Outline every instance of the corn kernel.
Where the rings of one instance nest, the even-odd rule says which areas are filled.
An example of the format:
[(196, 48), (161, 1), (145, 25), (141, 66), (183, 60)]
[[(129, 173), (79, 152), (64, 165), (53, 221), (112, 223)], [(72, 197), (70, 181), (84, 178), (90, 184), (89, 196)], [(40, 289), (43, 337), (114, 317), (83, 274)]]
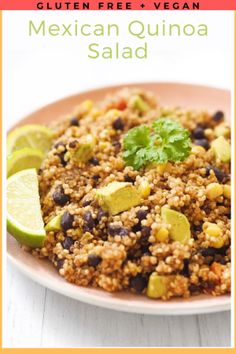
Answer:
[(91, 111), (91, 114), (94, 120), (95, 120), (100, 116), (102, 115), (102, 111), (98, 109), (93, 108)]
[(204, 230), (208, 236), (217, 237), (221, 236), (222, 235), (222, 231), (220, 227), (216, 224), (212, 223), (209, 223), (207, 228)]
[(209, 140), (213, 140), (215, 136), (214, 137), (214, 133), (212, 129), (210, 128), (204, 130), (204, 134), (208, 141)]
[(203, 231), (205, 231), (206, 230), (208, 226), (210, 226), (211, 223), (207, 222), (204, 222), (202, 226)]
[(105, 150), (109, 145), (109, 143), (104, 141), (105, 142), (102, 141), (100, 142), (99, 143), (99, 147), (101, 150)]
[(148, 181), (143, 179), (140, 184), (138, 188), (138, 189), (140, 193), (143, 198), (147, 198), (150, 195), (151, 189), (150, 185)]
[(78, 118), (82, 117), (80, 116), (86, 114), (93, 108), (93, 101), (89, 100), (86, 100), (84, 101), (80, 104), (75, 107), (73, 111), (73, 116)]
[(224, 240), (222, 236), (215, 238), (214, 241), (211, 241), (211, 246), (215, 248), (220, 248), (224, 246)]
[(223, 194), (225, 198), (231, 199), (231, 186), (229, 185), (224, 185), (223, 188)]
[(119, 117), (120, 117), (121, 113), (121, 111), (116, 109), (110, 109), (110, 111), (109, 109), (105, 115), (106, 118), (109, 119), (115, 119)]
[(91, 100), (86, 100), (82, 102), (80, 106), (81, 109), (83, 113), (86, 113), (90, 111), (93, 107), (93, 101)]
[(161, 175), (165, 172), (167, 172), (169, 170), (170, 166), (170, 164), (168, 163), (164, 163), (162, 164), (158, 164), (156, 168), (157, 172)]
[(223, 193), (223, 186), (218, 183), (210, 183), (206, 188), (206, 195), (208, 199), (213, 200), (222, 195)]
[(193, 154), (200, 155), (204, 154), (206, 151), (204, 148), (204, 147), (196, 145), (194, 146), (193, 146), (191, 150)]
[(156, 240), (160, 242), (164, 242), (168, 240), (169, 231), (166, 228), (162, 227), (161, 227), (158, 232), (157, 232), (155, 236)]
[(157, 274), (154, 271), (149, 278), (147, 290), (147, 296), (155, 299), (163, 297), (167, 292), (168, 276), (161, 276)]

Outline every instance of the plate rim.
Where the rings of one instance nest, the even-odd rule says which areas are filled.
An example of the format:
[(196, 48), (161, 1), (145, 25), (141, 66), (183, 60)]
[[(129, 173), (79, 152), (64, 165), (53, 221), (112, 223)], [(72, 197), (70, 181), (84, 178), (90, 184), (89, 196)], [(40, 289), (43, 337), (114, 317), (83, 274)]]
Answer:
[[(28, 266), (21, 262), (20, 262), (7, 252), (7, 257), (10, 261), (19, 271), (38, 284), (58, 293), (65, 296), (81, 302), (87, 304), (104, 308), (121, 312), (132, 313), (136, 314), (159, 315), (171, 316), (184, 315), (198, 315), (202, 314), (222, 312), (231, 310), (231, 296), (225, 296), (224, 303), (213, 306), (205, 304), (210, 301), (208, 299), (200, 301), (204, 304), (201, 304), (196, 307), (187, 307), (183, 308), (183, 306), (172, 307), (168, 309), (168, 304), (171, 302), (163, 302), (161, 308), (160, 306), (156, 307), (140, 307), (133, 305), (129, 300), (123, 300), (122, 309), (120, 308), (120, 304), (112, 303), (112, 299), (104, 299), (96, 295), (89, 294), (89, 296), (80, 292), (70, 292), (66, 285), (68, 284), (65, 280), (65, 287), (61, 287), (56, 285), (45, 277), (41, 276), (40, 273), (35, 272), (31, 272)], [(186, 303), (184, 301), (179, 303), (180, 304), (188, 304), (186, 299)], [(73, 285), (79, 289), (83, 287)], [(216, 297), (212, 297), (212, 299), (216, 299)]]
[(29, 119), (32, 115), (39, 112), (43, 109), (46, 109), (55, 104), (61, 103), (71, 98), (74, 98), (80, 95), (85, 95), (91, 92), (94, 93), (98, 92), (102, 90), (106, 90), (108, 88), (112, 90), (126, 88), (139, 88), (139, 86), (158, 85), (170, 85), (170, 86), (174, 85), (190, 87), (193, 86), (197, 87), (199, 89), (214, 89), (219, 91), (223, 91), (231, 96), (233, 91), (229, 88), (207, 84), (197, 83), (186, 82), (174, 81), (164, 81), (166, 80), (155, 81), (149, 80), (151, 81), (144, 81), (130, 82), (132, 83), (127, 82), (115, 84), (101, 86), (92, 88), (88, 88), (83, 91), (79, 91), (74, 93), (69, 94), (63, 97), (59, 97), (56, 99), (45, 104), (45, 105), (37, 107), (35, 110), (28, 112), (9, 128), (7, 132), (9, 132), (20, 124), (21, 124), (21, 121)]
[[(212, 305), (206, 303), (211, 300), (207, 299), (201, 300), (199, 305), (195, 306), (183, 306), (189, 303), (184, 300), (178, 303), (179, 305), (174, 308), (173, 306), (168, 308), (168, 304), (171, 302), (162, 302), (163, 305), (158, 307), (152, 306), (141, 307), (132, 303), (130, 300), (119, 300), (123, 302), (121, 310), (121, 304), (112, 302), (112, 298), (105, 299), (96, 295), (90, 294), (89, 295), (79, 291), (75, 292), (70, 291), (70, 288), (66, 286), (68, 284), (65, 280), (65, 287), (60, 287), (56, 282), (57, 286), (48, 278), (44, 277), (36, 272), (31, 272), (29, 267), (10, 254), (8, 250), (6, 251), (7, 257), (11, 263), (15, 267), (29, 278), (39, 284), (47, 288), (60, 294), (81, 302), (91, 305), (122, 312), (138, 314), (157, 315), (175, 316), (178, 315), (196, 315), (201, 314), (214, 313), (231, 310), (231, 302), (232, 296), (226, 294), (222, 303)], [(185, 82), (173, 81), (145, 81), (143, 82), (121, 83), (87, 89), (58, 99), (38, 108), (34, 111), (30, 112), (26, 115), (18, 120), (9, 130), (10, 131), (20, 124), (25, 120), (30, 118), (34, 114), (39, 112), (43, 109), (46, 109), (55, 104), (61, 103), (73, 97), (94, 93), (108, 89), (113, 90), (118, 90), (125, 87), (129, 88), (136, 87), (142, 87), (150, 85), (175, 85), (188, 87), (193, 86), (199, 88), (220, 90), (231, 95), (231, 90), (226, 88), (219, 87), (208, 85)], [(216, 299), (216, 297), (212, 297), (212, 299)], [(83, 287), (75, 286), (79, 288)]]

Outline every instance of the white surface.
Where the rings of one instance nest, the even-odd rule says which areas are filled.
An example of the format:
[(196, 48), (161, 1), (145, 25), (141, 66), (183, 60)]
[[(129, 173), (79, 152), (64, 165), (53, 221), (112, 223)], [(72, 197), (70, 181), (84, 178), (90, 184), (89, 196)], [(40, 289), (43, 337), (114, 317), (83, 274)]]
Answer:
[[(229, 88), (233, 77), (233, 37), (233, 15), (226, 12), (202, 12), (196, 13), (158, 13), (154, 16), (151, 12), (139, 13), (108, 13), (94, 14), (90, 12), (86, 13), (46, 13), (19, 12), (4, 13), (4, 106), (4, 121), (7, 128), (26, 114), (49, 102), (72, 93), (95, 87), (123, 82), (164, 80), (200, 83)], [(157, 317), (119, 313), (83, 304), (56, 294), (32, 282), (9, 265), (5, 266), (4, 323), (4, 347), (53, 347), (128, 346), (230, 346), (230, 313), (221, 313), (209, 315), (178, 317)], [(54, 19), (58, 22), (69, 22), (69, 17), (79, 19), (84, 22), (117, 22), (125, 24), (129, 20), (137, 18), (154, 23), (166, 18), (174, 22), (201, 23), (206, 22), (209, 26), (209, 36), (204, 40), (189, 38), (160, 38), (153, 40), (149, 59), (145, 61), (119, 62), (88, 61), (83, 54), (87, 39), (31, 39), (26, 36), (27, 20), (34, 18)]]
[(6, 347), (107, 347), (112, 346), (143, 347), (159, 347), (166, 346), (173, 347), (178, 346), (188, 347), (192, 346), (223, 347), (230, 345), (230, 316), (229, 312), (208, 315), (168, 317), (160, 316), (136, 315), (116, 312), (85, 304), (59, 295), (36, 284), (21, 274), (9, 264), (7, 268), (7, 289), (12, 295), (8, 301), (7, 309), (8, 317), (5, 341)]

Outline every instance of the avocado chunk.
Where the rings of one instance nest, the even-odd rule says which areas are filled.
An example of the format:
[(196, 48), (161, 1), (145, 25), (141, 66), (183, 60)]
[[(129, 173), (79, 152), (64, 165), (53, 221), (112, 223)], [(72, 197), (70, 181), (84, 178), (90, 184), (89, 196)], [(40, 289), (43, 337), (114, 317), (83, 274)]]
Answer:
[(223, 162), (227, 162), (230, 161), (231, 157), (231, 150), (229, 142), (222, 136), (220, 136), (212, 142), (212, 145), (211, 145), (216, 157), (217, 158), (221, 161)]
[(61, 215), (57, 215), (51, 219), (47, 224), (45, 227), (45, 231), (49, 232), (50, 231), (57, 231), (61, 230), (61, 220), (62, 216)]
[(138, 191), (131, 183), (127, 182), (112, 182), (106, 186), (102, 188), (97, 190), (96, 193), (100, 205), (103, 210), (108, 212), (113, 215), (119, 214), (120, 212), (125, 211), (139, 204), (141, 200), (141, 197)]
[(221, 124), (215, 127), (214, 132), (217, 137), (223, 136), (225, 137), (229, 137), (230, 135), (230, 127), (228, 126), (224, 123)]
[(186, 216), (183, 214), (174, 210), (170, 209), (166, 207), (162, 207), (161, 210), (161, 216), (163, 220), (165, 223), (170, 225), (170, 229), (169, 233), (170, 237), (173, 241), (178, 241), (182, 243), (187, 243), (190, 239), (191, 238), (190, 225), (188, 220)]
[(136, 96), (132, 97), (132, 107), (135, 109), (139, 110), (140, 112), (144, 112), (148, 110), (149, 108), (148, 104), (138, 95), (134, 95)]
[(95, 140), (93, 136), (89, 134), (79, 139), (77, 143), (78, 143), (75, 149), (73, 150), (69, 150), (66, 154), (66, 159), (72, 159), (76, 162), (81, 163), (79, 162), (83, 163), (87, 162), (93, 155), (93, 151), (95, 143)]
[(154, 272), (150, 275), (147, 288), (147, 296), (151, 298), (156, 299), (160, 298), (166, 295), (168, 290), (168, 284), (175, 278), (172, 276), (162, 276), (157, 274), (157, 273)]

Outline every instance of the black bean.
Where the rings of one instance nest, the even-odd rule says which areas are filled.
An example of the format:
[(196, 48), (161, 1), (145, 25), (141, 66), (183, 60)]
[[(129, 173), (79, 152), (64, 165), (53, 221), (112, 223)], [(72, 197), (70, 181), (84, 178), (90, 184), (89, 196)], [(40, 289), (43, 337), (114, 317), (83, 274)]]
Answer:
[(58, 154), (58, 156), (60, 160), (60, 163), (63, 164), (61, 165), (65, 167), (67, 163), (67, 162), (64, 157), (65, 157), (65, 152), (60, 152), (62, 153)]
[(88, 265), (91, 266), (95, 267), (101, 262), (102, 258), (99, 256), (93, 253), (92, 253), (88, 255)]
[(141, 236), (144, 238), (149, 238), (149, 237), (151, 233), (151, 228), (146, 226), (143, 226), (141, 229)]
[(78, 143), (75, 139), (74, 141), (69, 142), (69, 148), (74, 149), (77, 147)]
[(92, 178), (94, 181), (98, 181), (100, 178), (100, 176), (98, 175), (93, 175)]
[(64, 143), (59, 141), (60, 142), (58, 142), (54, 145), (54, 149), (55, 147), (56, 149), (60, 146), (64, 146), (65, 148), (65, 144)]
[(122, 227), (121, 227), (118, 234), (120, 236), (125, 236), (129, 235), (129, 232), (126, 228)]
[(118, 141), (113, 141), (112, 144), (114, 146), (115, 150), (115, 152), (119, 152), (121, 148), (121, 143)]
[(84, 201), (82, 205), (84, 207), (85, 207), (91, 204), (92, 201), (90, 200), (86, 200), (88, 201)]
[(141, 234), (140, 243), (142, 247), (142, 252), (144, 253), (149, 250), (150, 243), (148, 241), (151, 231), (151, 228), (146, 226), (143, 226), (141, 229)]
[(215, 254), (218, 254), (225, 255), (227, 250), (230, 247), (227, 245), (225, 246), (224, 246), (220, 248), (216, 248), (212, 247), (204, 248), (200, 249), (199, 252), (202, 256), (206, 257), (207, 256), (215, 256)]
[[(59, 158), (62, 165), (65, 166), (67, 163), (64, 158), (66, 151), (66, 149), (64, 149), (65, 150), (61, 152), (56, 154)], [(57, 149), (58, 147), (63, 146), (65, 148), (65, 144), (63, 142), (59, 142), (55, 144), (54, 147), (55, 148)]]
[(150, 253), (149, 249), (150, 245), (151, 244), (146, 241), (145, 243), (141, 243), (141, 248), (142, 254), (147, 254), (149, 251)]
[(72, 228), (73, 226), (74, 216), (69, 213), (70, 212), (65, 212), (62, 217), (61, 222), (61, 226), (64, 231), (68, 231), (67, 230)]
[(218, 181), (221, 182), (224, 180), (227, 175), (227, 174), (223, 172), (223, 171), (218, 168), (214, 166), (209, 165), (209, 166), (206, 167), (206, 176), (209, 176), (210, 174), (211, 169), (214, 173)]
[(212, 119), (216, 122), (217, 122), (221, 121), (224, 117), (224, 113), (222, 111), (219, 111), (215, 112), (215, 113), (212, 117)]
[(199, 252), (202, 256), (206, 257), (207, 256), (214, 256), (216, 252), (216, 248), (210, 247), (206, 248), (203, 248), (199, 250)]
[(135, 233), (139, 231), (141, 231), (142, 226), (140, 222), (138, 222), (138, 223), (132, 226), (132, 231)]
[(70, 121), (70, 125), (73, 126), (79, 126), (79, 122), (77, 118), (75, 117), (73, 117)]
[(96, 157), (92, 157), (89, 161), (89, 163), (90, 163), (95, 166), (99, 165), (99, 161)]
[(227, 251), (229, 247), (229, 245), (226, 245), (220, 248), (218, 248), (216, 253), (220, 254), (225, 256)]
[(215, 282), (211, 281), (203, 281), (202, 283), (202, 287), (206, 289), (210, 289), (208, 290), (213, 289), (214, 289), (216, 285)]
[(124, 177), (124, 181), (126, 182), (133, 183), (135, 182), (135, 177), (130, 177), (129, 175), (125, 175)]
[(136, 291), (137, 293), (141, 293), (147, 285), (147, 279), (140, 274), (136, 275), (136, 276), (131, 278), (130, 281), (130, 287)]
[(148, 210), (146, 210), (140, 209), (137, 213), (137, 217), (139, 220), (140, 221), (144, 220), (145, 219), (146, 219), (148, 212)]
[(124, 128), (124, 123), (123, 121), (120, 117), (118, 118), (114, 121), (112, 125), (115, 130), (123, 130)]
[(189, 259), (185, 259), (183, 260), (183, 264), (182, 275), (184, 275), (185, 277), (189, 277), (190, 274), (189, 269)]
[(56, 263), (57, 263), (56, 266), (56, 267), (58, 271), (62, 268), (63, 268), (64, 262), (66, 260), (62, 259), (58, 259)]
[(214, 259), (214, 257), (212, 256), (208, 256), (204, 257), (204, 264), (211, 265), (213, 263)]
[(118, 234), (120, 227), (112, 224), (109, 224), (108, 227), (108, 233), (112, 236), (114, 236)]
[(60, 186), (56, 188), (53, 194), (53, 199), (55, 203), (61, 206), (64, 206), (70, 199), (70, 197), (64, 193), (64, 190), (62, 186)]
[(70, 237), (67, 236), (62, 243), (62, 247), (67, 250), (70, 250), (70, 247), (74, 244), (74, 240)]
[(204, 139), (198, 139), (194, 140), (194, 144), (200, 146), (204, 147), (207, 151), (210, 147), (209, 141), (207, 139), (203, 138)]
[(227, 264), (227, 261), (223, 258), (220, 260), (220, 264), (225, 265)]
[(193, 224), (193, 226), (192, 227), (194, 232), (201, 232), (202, 230), (202, 224), (198, 225)]
[(194, 284), (190, 284), (189, 289), (190, 293), (193, 294), (199, 294), (201, 290), (199, 286)]
[(223, 256), (220, 254), (216, 254), (214, 257), (214, 261), (216, 262), (220, 262), (222, 260)]
[(84, 231), (91, 231), (95, 226), (95, 221), (92, 216), (92, 213), (90, 211), (86, 211), (83, 217), (85, 223), (84, 226)]
[(109, 213), (102, 210), (99, 210), (97, 215), (97, 219), (99, 223), (102, 219), (103, 218), (108, 217), (109, 214), (107, 214)]
[(226, 173), (225, 174), (223, 182), (226, 183), (228, 180), (229, 182), (231, 178), (230, 174)]
[(196, 127), (193, 131), (192, 134), (195, 139), (200, 139), (205, 138), (205, 136), (204, 129), (200, 126)]
[(110, 224), (108, 227), (108, 233), (112, 236), (118, 235), (121, 236), (125, 236), (129, 234), (129, 232), (126, 228)]
[(131, 260), (140, 259), (141, 253), (141, 251), (139, 250), (130, 249), (127, 254), (127, 259)]

